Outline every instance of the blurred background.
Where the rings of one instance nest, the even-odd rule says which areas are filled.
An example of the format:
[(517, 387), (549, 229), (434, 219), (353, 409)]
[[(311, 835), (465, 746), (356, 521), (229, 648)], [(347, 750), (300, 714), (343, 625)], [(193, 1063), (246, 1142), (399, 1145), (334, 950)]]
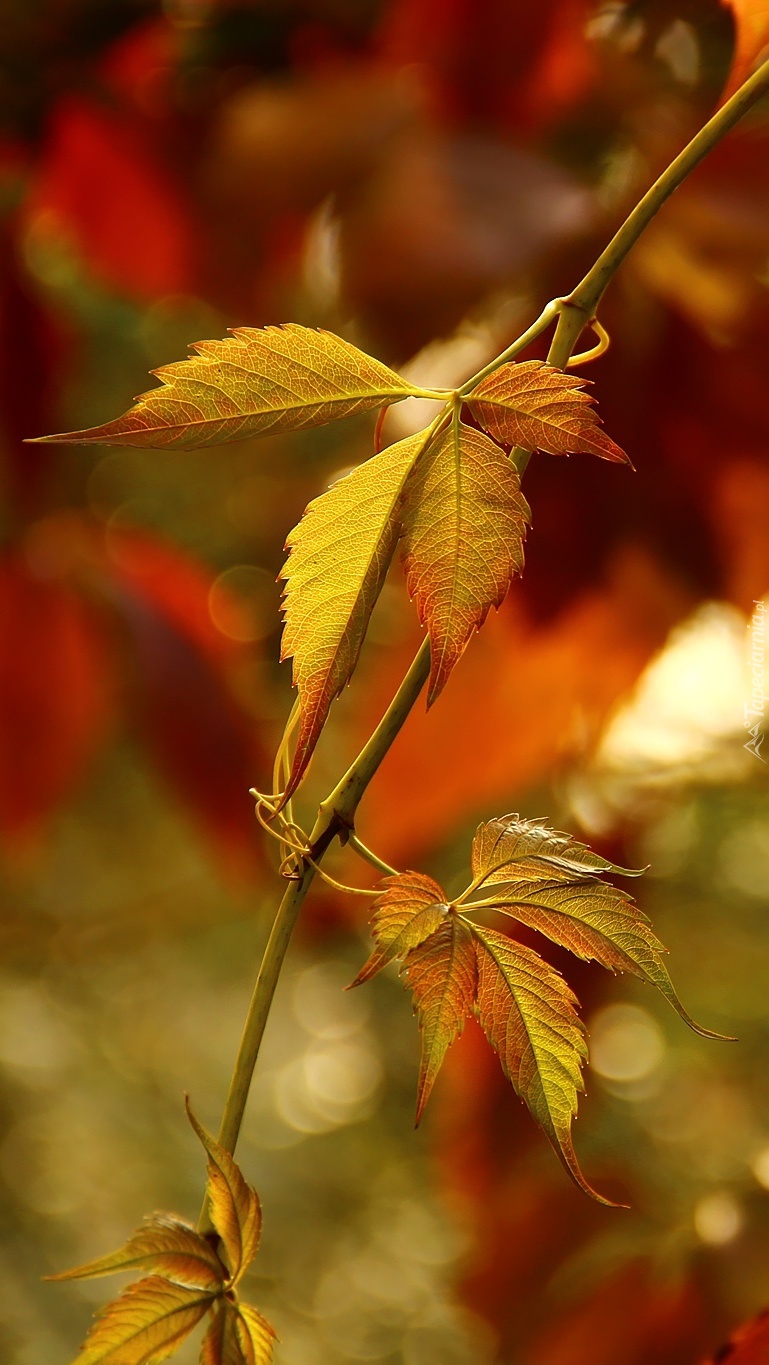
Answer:
[[(40, 1276), (113, 1249), (153, 1207), (197, 1216), (203, 1162), (182, 1110), (185, 1089), (201, 1121), (216, 1128), (253, 977), (279, 889), (274, 859), (257, 834), (247, 787), (264, 785), (291, 700), (288, 667), (279, 667), (278, 573), (284, 539), (311, 497), (372, 449), (369, 420), (192, 454), (22, 446), (22, 437), (91, 425), (119, 414), (148, 384), (147, 371), (234, 325), (294, 321), (333, 328), (426, 384), (458, 382), (497, 352), (554, 296), (572, 288), (635, 200), (717, 104), (734, 59), (734, 14), (722, 0), (538, 0), (4, 0), (0, 39), (0, 887), (3, 905), (0, 1006), (3, 1360), (22, 1365), (70, 1361), (110, 1283), (41, 1285)], [(651, 865), (637, 894), (670, 952), (671, 971), (686, 1005), (703, 1024), (740, 1036), (737, 1046), (702, 1041), (641, 985), (543, 948), (576, 989), (589, 1024), (592, 1060), (576, 1140), (588, 1178), (632, 1207), (601, 1209), (574, 1190), (473, 1028), (454, 1046), (419, 1134), (412, 1126), (419, 1043), (409, 1001), (394, 974), (343, 994), (367, 952), (366, 903), (319, 887), (308, 902), (278, 995), (239, 1153), (264, 1202), (264, 1244), (246, 1289), (279, 1331), (284, 1365), (696, 1365), (769, 1301), (769, 807), (762, 736), (766, 705), (764, 596), (769, 590), (769, 109), (764, 104), (698, 170), (651, 227), (612, 286), (602, 313), (613, 347), (591, 370), (609, 432), (629, 451), (638, 474), (585, 457), (533, 460), (525, 484), (533, 512), (526, 575), (472, 645), (430, 717), (418, 708), (360, 808), (360, 833), (385, 858), (461, 885), (476, 822), (511, 809), (551, 818), (623, 865)], [(396, 568), (379, 604), (354, 684), (338, 703), (298, 804), (305, 821), (378, 720), (411, 657), (419, 635)], [(424, 420), (412, 399), (386, 418), (391, 440)], [(370, 886), (369, 869), (337, 853), (331, 871)]]

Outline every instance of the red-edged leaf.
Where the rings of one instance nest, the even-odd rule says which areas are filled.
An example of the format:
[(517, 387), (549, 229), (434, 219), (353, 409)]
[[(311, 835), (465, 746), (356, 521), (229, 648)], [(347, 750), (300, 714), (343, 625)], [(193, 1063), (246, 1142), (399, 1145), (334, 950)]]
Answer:
[(114, 1253), (48, 1278), (59, 1281), (90, 1278), (141, 1268), (152, 1272), (175, 1284), (216, 1294), (222, 1289), (226, 1275), (224, 1267), (209, 1242), (192, 1227), (173, 1215), (157, 1213), (147, 1218), (143, 1226), (133, 1233), (124, 1246)]
[(170, 1283), (161, 1277), (150, 1277), (132, 1285), (103, 1309), (72, 1365), (155, 1365), (171, 1356), (206, 1314), (213, 1301), (213, 1296), (196, 1289)]
[(585, 1192), (602, 1203), (612, 1203), (594, 1191), (581, 1172), (573, 1147), (571, 1125), (577, 1110), (577, 1096), (584, 1088), (580, 1070), (587, 1057), (583, 1026), (575, 1011), (576, 998), (558, 973), (533, 952), (509, 938), (494, 931), (473, 925), (478, 967), (476, 1015), (513, 1086), (550, 1139), (567, 1172)]
[(730, 75), (722, 99), (726, 98), (736, 91), (749, 75), (761, 56), (769, 57), (769, 3), (765, 0), (724, 0), (733, 13), (735, 25), (735, 47)]
[(422, 1036), (422, 1055), (418, 1085), (416, 1120), (418, 1125), (448, 1047), (462, 1032), (466, 1019), (472, 1014), (477, 982), (476, 958), (470, 929), (458, 915), (452, 913), (431, 936), (409, 952), (404, 961), (405, 982), (411, 990)]
[(584, 392), (585, 379), (564, 373), (541, 361), (527, 361), (504, 365), (481, 381), (468, 400), (468, 405), (479, 423), (494, 439), (506, 444), (558, 455), (581, 452), (590, 453), (613, 462), (630, 463), (626, 453), (603, 432), (591, 396)]
[(431, 646), (431, 670), (427, 705), (434, 703), (475, 630), (480, 628), (491, 606), (500, 606), (515, 575), (523, 568), (523, 540), (530, 511), (520, 491), (518, 475), (503, 451), (487, 436), (463, 424), (453, 425), (428, 448), (417, 464), (406, 487), (403, 512), (403, 554), (409, 592), (415, 600), (420, 620), (428, 628)]
[(193, 448), (325, 424), (330, 421), (404, 399), (414, 391), (398, 374), (334, 334), (293, 324), (261, 328), (235, 328), (227, 339), (195, 343), (190, 358), (164, 366), (153, 372), (162, 385), (138, 397), (134, 406), (121, 417), (94, 428), (34, 439), (46, 442), (123, 445), (154, 448)]
[(207, 1194), (212, 1222), (224, 1246), (231, 1272), (231, 1284), (237, 1284), (256, 1254), (261, 1230), (261, 1212), (259, 1200), (255, 1190), (247, 1184), (232, 1156), (198, 1123), (187, 1102), (187, 1111), (190, 1122), (208, 1155), (207, 1172)]
[(300, 719), (296, 751), (286, 792), (288, 796), (297, 785), (309, 761), (333, 701), (354, 672), (372, 610), (381, 591), (399, 533), (398, 513), (404, 484), (425, 443), (424, 432), (394, 444), (361, 465), (309, 505), (301, 521), (288, 537), (289, 557), (282, 573), (285, 580), (282, 658), (293, 657), (293, 680), (299, 691)]
[(483, 886), (508, 881), (572, 881), (577, 877), (608, 872), (631, 876), (641, 876), (641, 870), (625, 869), (613, 864), (567, 833), (552, 829), (544, 820), (522, 818), (516, 814), (508, 814), (479, 825), (472, 846), (472, 869), (474, 878)]
[(377, 946), (350, 986), (356, 986), (372, 978), (391, 960), (400, 959), (434, 933), (446, 917), (448, 910), (441, 887), (431, 878), (419, 873), (407, 871), (401, 874), (383, 879), (380, 885), (382, 893), (374, 903), (371, 920), (371, 932)]

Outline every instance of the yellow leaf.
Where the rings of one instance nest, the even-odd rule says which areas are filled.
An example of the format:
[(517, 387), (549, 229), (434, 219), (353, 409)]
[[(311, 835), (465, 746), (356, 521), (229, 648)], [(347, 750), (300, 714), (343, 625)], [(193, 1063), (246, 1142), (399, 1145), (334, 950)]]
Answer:
[(551, 829), (543, 820), (522, 819), (516, 813), (496, 818), (478, 827), (472, 846), (472, 869), (474, 878), (479, 885), (528, 880), (568, 881), (580, 876), (610, 871), (628, 876), (640, 876), (642, 871), (621, 868), (608, 861), (568, 834)]
[(276, 1334), (270, 1323), (254, 1308), (246, 1304), (239, 1304), (236, 1329), (246, 1365), (271, 1365), (273, 1358), (273, 1344), (276, 1338)]
[(703, 1036), (724, 1040), (722, 1035), (703, 1028), (692, 1019), (679, 1000), (661, 956), (667, 951), (652, 931), (647, 917), (626, 892), (600, 880), (600, 874), (607, 871), (629, 875), (640, 875), (610, 863), (568, 835), (548, 828), (543, 821), (526, 821), (510, 815), (480, 826), (474, 839), (472, 861), (476, 884), (496, 887), (484, 902), (542, 933), (585, 960), (594, 959), (612, 971), (628, 971), (654, 985), (692, 1029)]
[(90, 429), (36, 438), (41, 442), (98, 443), (144, 447), (193, 448), (325, 424), (331, 420), (396, 402), (410, 395), (414, 390), (399, 375), (333, 333), (290, 324), (262, 328), (236, 328), (228, 338), (197, 343), (188, 359), (170, 364), (153, 372), (162, 385), (138, 397), (133, 407), (120, 418)]
[(371, 932), (377, 946), (352, 983), (351, 988), (371, 979), (391, 960), (400, 959), (430, 936), (439, 927), (449, 911), (441, 887), (431, 878), (419, 873), (408, 871), (402, 874), (385, 878), (381, 881), (382, 893), (374, 903), (371, 922)]
[(422, 1055), (418, 1085), (416, 1120), (418, 1125), (448, 1047), (462, 1031), (466, 1020), (473, 1012), (477, 980), (476, 962), (471, 931), (461, 917), (452, 913), (432, 935), (407, 954), (404, 961), (405, 980), (412, 993), (422, 1035)]
[(234, 1160), (214, 1138), (204, 1130), (192, 1113), (187, 1101), (187, 1111), (190, 1122), (208, 1155), (207, 1172), (207, 1194), (213, 1224), (223, 1244), (230, 1268), (232, 1286), (238, 1282), (256, 1254), (261, 1230), (261, 1213), (259, 1200), (255, 1190), (247, 1184)]
[(504, 365), (481, 381), (468, 399), (468, 405), (479, 424), (495, 439), (505, 444), (557, 455), (581, 452), (590, 453), (613, 462), (630, 463), (626, 454), (603, 431), (591, 397), (582, 391), (587, 380), (560, 371), (539, 360)]
[(571, 1136), (571, 1124), (577, 1109), (577, 1095), (584, 1089), (580, 1069), (587, 1056), (583, 1027), (575, 1011), (576, 998), (561, 977), (533, 951), (494, 931), (473, 925), (478, 969), (476, 1015), (513, 1086), (547, 1134), (569, 1174), (584, 1191), (601, 1203), (612, 1203), (592, 1190), (579, 1168)]
[(224, 1267), (208, 1241), (189, 1225), (171, 1215), (158, 1213), (149, 1217), (120, 1250), (112, 1254), (65, 1272), (46, 1278), (59, 1281), (96, 1277), (139, 1268), (150, 1270), (176, 1284), (217, 1293), (222, 1288), (225, 1277)]
[(214, 1300), (214, 1296), (188, 1287), (172, 1284), (160, 1277), (152, 1277), (133, 1284), (102, 1311), (72, 1365), (155, 1365), (171, 1356), (205, 1315)]
[(200, 1365), (250, 1365), (242, 1350), (236, 1332), (237, 1310), (234, 1304), (225, 1301), (218, 1310), (201, 1344)]
[(427, 705), (435, 701), (473, 632), (481, 626), (491, 606), (500, 606), (515, 574), (523, 568), (523, 542), (529, 508), (519, 489), (518, 475), (504, 453), (492, 440), (470, 427), (456, 423), (429, 446), (417, 464), (406, 487), (403, 514), (404, 537), (403, 548), (408, 587), (431, 639), (431, 668)]
[(331, 703), (352, 677), (369, 619), (383, 584), (399, 532), (398, 513), (404, 484), (426, 441), (425, 432), (396, 443), (357, 468), (309, 505), (303, 519), (288, 537), (289, 557), (282, 573), (286, 581), (282, 658), (293, 656), (293, 680), (299, 691), (300, 721), (296, 752), (286, 794), (290, 794), (301, 779), (326, 719)]

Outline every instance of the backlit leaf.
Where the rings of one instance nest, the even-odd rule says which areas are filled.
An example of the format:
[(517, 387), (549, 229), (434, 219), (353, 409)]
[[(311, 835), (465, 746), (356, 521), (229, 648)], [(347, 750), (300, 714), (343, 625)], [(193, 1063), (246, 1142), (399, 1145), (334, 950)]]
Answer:
[(201, 1344), (200, 1365), (247, 1365), (236, 1331), (237, 1309), (232, 1303), (224, 1302), (217, 1312)]
[(516, 813), (496, 818), (478, 827), (472, 846), (472, 875), (484, 885), (507, 881), (540, 880), (569, 881), (578, 876), (610, 872), (631, 876), (641, 875), (641, 871), (621, 868), (603, 858), (568, 834), (552, 829), (541, 819), (522, 819)]
[(178, 1348), (204, 1316), (213, 1302), (213, 1296), (188, 1287), (172, 1284), (160, 1277), (150, 1277), (132, 1285), (102, 1311), (72, 1365), (153, 1365), (166, 1359)]
[(246, 1304), (239, 1304), (236, 1329), (246, 1365), (271, 1365), (273, 1357), (273, 1346), (276, 1336), (274, 1329), (255, 1308)]
[(377, 946), (350, 986), (356, 986), (373, 977), (391, 960), (400, 959), (434, 933), (444, 920), (448, 910), (441, 887), (431, 878), (419, 873), (408, 871), (400, 875), (385, 878), (381, 883), (382, 893), (374, 903), (371, 920), (371, 932)]
[(494, 906), (585, 959), (594, 959), (613, 971), (628, 971), (656, 986), (687, 1024), (704, 1037), (723, 1038), (695, 1023), (679, 1000), (661, 956), (667, 951), (652, 931), (648, 919), (627, 893), (599, 879), (599, 874), (606, 871), (628, 875), (639, 875), (615, 866), (569, 835), (550, 829), (543, 821), (527, 821), (508, 815), (478, 828), (473, 844), (472, 862), (475, 879), (483, 886), (498, 885), (498, 893), (492, 893)]
[(94, 1278), (113, 1273), (141, 1268), (155, 1273), (176, 1284), (217, 1293), (222, 1288), (225, 1278), (224, 1268), (209, 1242), (192, 1227), (171, 1215), (158, 1213), (149, 1217), (119, 1251), (62, 1273), (48, 1277), (53, 1280), (66, 1280)]
[(373, 358), (332, 333), (291, 324), (262, 328), (236, 328), (227, 339), (195, 343), (190, 358), (164, 366), (153, 372), (162, 385), (138, 397), (133, 407), (119, 418), (90, 429), (35, 438), (43, 442), (93, 443), (145, 447), (194, 448), (324, 424), (332, 420), (401, 400), (414, 392), (405, 380)]
[(202, 1128), (191, 1111), (187, 1102), (187, 1113), (192, 1126), (208, 1154), (207, 1173), (207, 1192), (212, 1222), (223, 1243), (230, 1268), (232, 1284), (236, 1284), (256, 1254), (261, 1228), (261, 1213), (259, 1200), (255, 1190), (247, 1184), (234, 1160), (215, 1139)]
[(289, 557), (282, 573), (286, 580), (282, 658), (293, 657), (293, 680), (299, 691), (300, 723), (296, 752), (287, 791), (292, 792), (302, 776), (324, 724), (332, 701), (347, 683), (355, 667), (370, 616), (385, 579), (399, 532), (398, 513), (405, 481), (425, 443), (424, 432), (394, 444), (358, 467), (310, 504), (301, 522), (288, 536)]
[(735, 27), (735, 46), (732, 67), (723, 98), (735, 92), (750, 74), (753, 67), (765, 49), (769, 49), (769, 3), (765, 0), (725, 0), (734, 15)]
[(473, 926), (478, 967), (476, 1015), (515, 1089), (549, 1137), (569, 1174), (586, 1193), (604, 1203), (610, 1203), (589, 1186), (579, 1167), (571, 1138), (571, 1124), (577, 1109), (577, 1094), (584, 1089), (580, 1069), (587, 1056), (583, 1027), (575, 1011), (576, 999), (560, 975), (535, 953), (511, 939), (492, 930)]
[(503, 452), (490, 438), (460, 423), (439, 436), (417, 464), (406, 488), (403, 516), (403, 554), (409, 592), (415, 600), (420, 620), (428, 628), (431, 646), (431, 671), (427, 705), (434, 703), (473, 632), (481, 626), (491, 606), (500, 606), (516, 573), (523, 568), (523, 541), (530, 510), (520, 491), (517, 472)]
[(458, 915), (452, 913), (431, 936), (409, 952), (404, 961), (405, 980), (412, 993), (422, 1035), (422, 1054), (418, 1086), (416, 1120), (418, 1124), (449, 1045), (458, 1037), (473, 1009), (477, 982), (476, 960), (470, 928)]
[(481, 381), (468, 400), (468, 405), (479, 423), (494, 439), (507, 444), (557, 455), (586, 452), (614, 462), (630, 463), (626, 453), (610, 439), (603, 430), (591, 397), (583, 391), (586, 379), (559, 371), (540, 360), (504, 365)]

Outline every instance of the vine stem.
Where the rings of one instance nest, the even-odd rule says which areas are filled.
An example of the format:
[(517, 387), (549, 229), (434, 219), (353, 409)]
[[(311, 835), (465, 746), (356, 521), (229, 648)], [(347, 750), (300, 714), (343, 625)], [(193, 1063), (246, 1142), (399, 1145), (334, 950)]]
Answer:
[[(329, 796), (320, 805), (316, 822), (310, 836), (307, 859), (298, 858), (297, 873), (284, 893), (261, 961), (219, 1131), (219, 1142), (230, 1154), (235, 1150), (256, 1061), (280, 972), (300, 909), (315, 876), (315, 867), (337, 836), (344, 843), (353, 827), (358, 804), (416, 701), (430, 673), (430, 642), (425, 639), (388, 709), (364, 748)], [(555, 367), (564, 370), (586, 325), (590, 324), (606, 288), (636, 241), (668, 198), (702, 160), (769, 89), (769, 60), (757, 71), (701, 129), (640, 200), (577, 287), (568, 296), (551, 301), (528, 329), (498, 356), (453, 393), (431, 395), (451, 398), (454, 406), (491, 373), (515, 357), (555, 321), (556, 327), (546, 360)], [(532, 452), (518, 449), (511, 454), (522, 474)], [(206, 1226), (207, 1216), (204, 1209), (200, 1226)]]

